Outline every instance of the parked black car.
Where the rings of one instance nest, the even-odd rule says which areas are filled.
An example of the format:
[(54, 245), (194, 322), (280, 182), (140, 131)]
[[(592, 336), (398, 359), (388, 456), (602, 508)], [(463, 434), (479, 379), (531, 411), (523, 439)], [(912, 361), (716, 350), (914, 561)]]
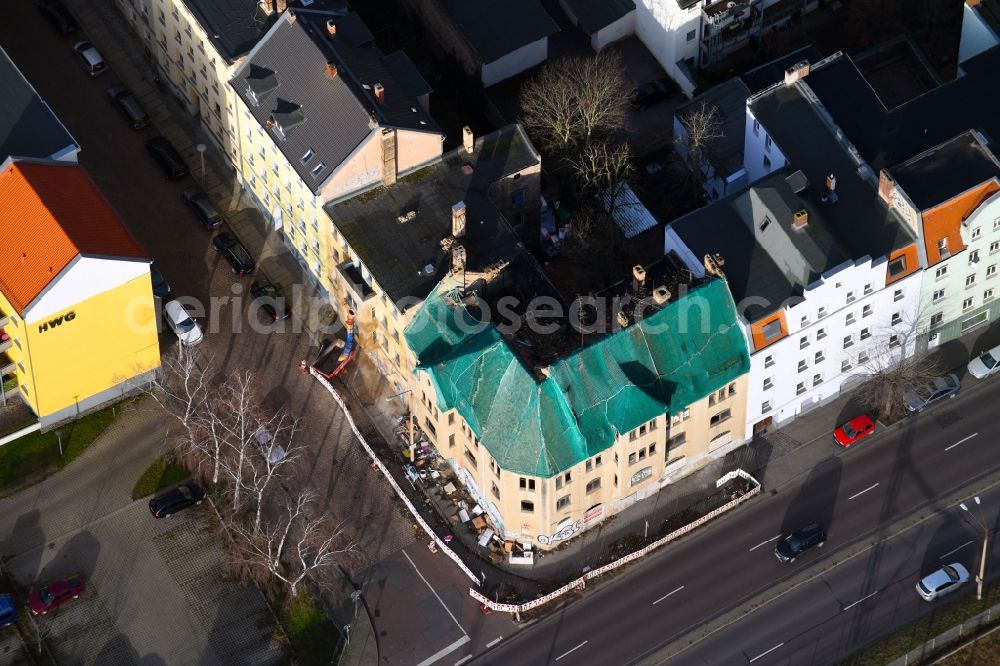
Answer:
[(44, 0), (37, 5), (39, 10), (48, 23), (62, 35), (70, 35), (78, 29), (78, 25), (75, 19), (66, 8), (59, 0)]
[(813, 523), (795, 532), (778, 542), (775, 548), (775, 555), (781, 562), (793, 562), (797, 556), (814, 547), (822, 547), (826, 539), (825, 530), (817, 524)]
[(185, 189), (182, 193), (182, 197), (205, 228), (209, 229), (213, 229), (219, 226), (223, 220), (221, 213), (216, 209), (203, 189), (197, 186), (193, 186)]
[(285, 299), (274, 285), (266, 280), (262, 279), (253, 282), (250, 287), (250, 293), (256, 299), (260, 301), (261, 308), (265, 311), (276, 321), (290, 317), (290, 309), (287, 304)]
[(152, 514), (156, 519), (167, 517), (192, 505), (201, 504), (205, 497), (205, 492), (199, 485), (193, 482), (186, 482), (167, 492), (150, 500), (149, 507)]
[(218, 252), (223, 255), (233, 268), (234, 272), (241, 276), (251, 274), (255, 268), (255, 264), (249, 252), (242, 243), (228, 232), (223, 232), (213, 238), (213, 245)]
[(171, 293), (171, 288), (157, 268), (151, 265), (150, 268), (153, 296), (164, 299)]
[(167, 139), (161, 136), (157, 136), (148, 140), (145, 145), (147, 151), (160, 166), (163, 170), (169, 179), (174, 180), (182, 178), (188, 174), (188, 167), (179, 153)]
[(679, 86), (671, 79), (666, 77), (661, 79), (649, 82), (641, 85), (633, 92), (633, 96), (630, 103), (634, 109), (639, 110), (645, 109), (651, 107), (660, 102), (671, 98), (679, 92)]
[(135, 96), (128, 88), (121, 84), (117, 84), (107, 89), (106, 93), (109, 99), (119, 110), (131, 128), (138, 130), (147, 126), (149, 122), (149, 117), (142, 108), (138, 100)]

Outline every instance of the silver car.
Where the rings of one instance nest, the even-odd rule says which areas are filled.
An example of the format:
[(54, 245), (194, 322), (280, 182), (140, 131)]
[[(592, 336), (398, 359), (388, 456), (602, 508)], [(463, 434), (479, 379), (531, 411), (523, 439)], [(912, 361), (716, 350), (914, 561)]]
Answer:
[(172, 331), (179, 339), (182, 345), (189, 346), (198, 345), (203, 339), (203, 334), (201, 329), (179, 301), (174, 300), (166, 303), (163, 308), (163, 317)]
[(970, 574), (964, 566), (958, 563), (954, 563), (945, 566), (922, 579), (916, 586), (917, 593), (926, 601), (932, 601), (937, 598), (953, 591), (970, 579)]
[(978, 379), (983, 379), (995, 373), (1000, 370), (1000, 346), (997, 346), (972, 359), (968, 364), (967, 368), (970, 374)]
[(912, 413), (920, 412), (925, 408), (938, 401), (945, 398), (954, 397), (960, 388), (960, 382), (954, 373), (949, 375), (932, 379), (914, 389), (904, 392), (903, 398), (906, 409)]

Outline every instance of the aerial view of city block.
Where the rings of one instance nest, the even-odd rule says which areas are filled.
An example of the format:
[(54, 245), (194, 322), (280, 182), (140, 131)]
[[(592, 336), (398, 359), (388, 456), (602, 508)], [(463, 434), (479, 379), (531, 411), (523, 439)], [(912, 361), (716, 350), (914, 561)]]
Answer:
[(0, 24), (0, 665), (683, 666), (990, 666), (1000, 660), (1000, 425), (1000, 275), (1000, 0), (8, 0)]

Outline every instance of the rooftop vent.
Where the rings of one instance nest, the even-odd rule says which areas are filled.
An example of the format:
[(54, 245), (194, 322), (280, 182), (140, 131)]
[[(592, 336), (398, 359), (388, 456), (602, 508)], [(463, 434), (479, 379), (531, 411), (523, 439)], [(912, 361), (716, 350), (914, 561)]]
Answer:
[(377, 103), (381, 104), (385, 104), (385, 91), (384, 86), (380, 83), (375, 83), (373, 89), (374, 97)]
[(808, 211), (805, 209), (801, 209), (794, 214), (793, 224), (793, 228), (797, 230), (804, 229), (808, 224)]
[(784, 82), (786, 86), (791, 85), (800, 79), (808, 76), (810, 69), (810, 64), (808, 60), (803, 60), (786, 69), (784, 76)]
[(468, 154), (472, 154), (474, 149), (474, 135), (469, 125), (464, 126), (462, 131), (463, 135), (463, 148)]
[(329, 36), (335, 37), (337, 32), (336, 23), (333, 19), (328, 19), (326, 22), (326, 29)]
[(707, 274), (719, 277), (724, 277), (723, 269), (725, 265), (725, 261), (721, 254), (705, 254), (703, 260), (705, 269)]
[(652, 294), (654, 303), (658, 305), (663, 305), (668, 302), (671, 296), (670, 290), (665, 286), (659, 286), (654, 289)]
[(258, 5), (263, 13), (268, 16), (275, 14), (274, 0), (260, 0)]
[(799, 194), (807, 188), (809, 184), (808, 178), (805, 175), (801, 170), (797, 170), (786, 177), (785, 181), (793, 193)]
[(325, 67), (325, 73), (328, 78), (332, 80), (336, 78), (338, 74), (338, 69), (336, 65), (332, 63), (327, 63)]
[(465, 235), (466, 227), (466, 214), (467, 208), (464, 201), (460, 201), (452, 206), (452, 236), (459, 239)]

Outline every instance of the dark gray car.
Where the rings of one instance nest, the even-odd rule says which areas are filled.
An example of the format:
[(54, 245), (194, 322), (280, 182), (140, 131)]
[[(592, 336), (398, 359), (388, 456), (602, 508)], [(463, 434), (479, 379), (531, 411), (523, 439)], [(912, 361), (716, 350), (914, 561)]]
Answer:
[(130, 127), (137, 130), (146, 127), (149, 123), (149, 117), (142, 108), (138, 100), (132, 92), (125, 85), (118, 84), (107, 89), (106, 93), (108, 97), (119, 110), (127, 121)]
[(193, 186), (185, 189), (182, 193), (182, 197), (206, 229), (213, 229), (219, 226), (223, 220), (222, 216), (210, 200), (207, 194), (199, 186)]
[(944, 377), (938, 377), (904, 393), (903, 398), (906, 409), (912, 413), (917, 413), (936, 402), (945, 398), (955, 397), (961, 386), (958, 377), (954, 374), (950, 374)]

